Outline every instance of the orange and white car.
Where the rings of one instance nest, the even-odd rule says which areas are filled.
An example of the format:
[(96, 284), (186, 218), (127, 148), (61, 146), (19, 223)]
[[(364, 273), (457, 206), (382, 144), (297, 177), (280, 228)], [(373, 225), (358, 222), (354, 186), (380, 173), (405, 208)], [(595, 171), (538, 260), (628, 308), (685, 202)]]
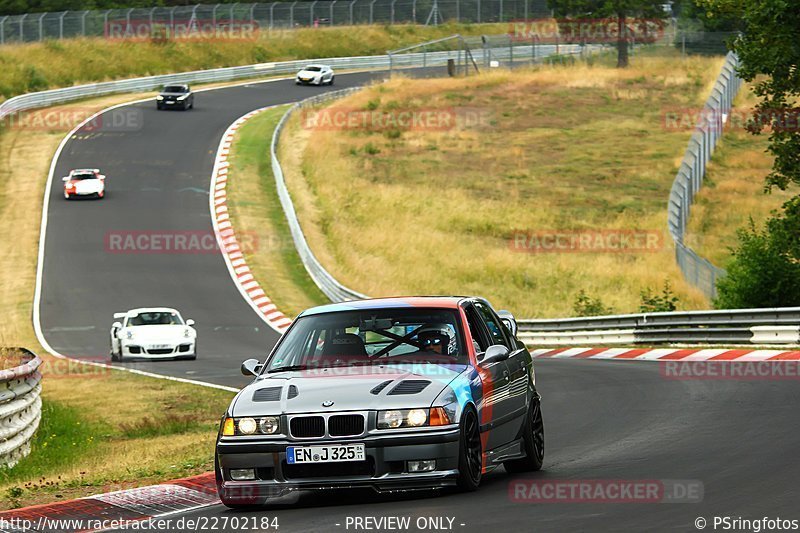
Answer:
[(100, 173), (99, 169), (75, 169), (70, 171), (69, 175), (62, 178), (64, 185), (64, 196), (67, 200), (78, 197), (94, 197), (100, 199), (104, 198), (105, 188), (105, 176)]

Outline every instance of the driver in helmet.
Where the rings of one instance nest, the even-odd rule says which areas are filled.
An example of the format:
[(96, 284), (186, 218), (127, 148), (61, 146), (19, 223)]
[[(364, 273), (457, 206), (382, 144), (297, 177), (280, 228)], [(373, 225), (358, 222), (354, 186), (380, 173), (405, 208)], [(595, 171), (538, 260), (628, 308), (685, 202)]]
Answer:
[(438, 354), (447, 355), (450, 353), (450, 344), (453, 339), (450, 332), (449, 328), (442, 326), (433, 326), (429, 327), (425, 327), (416, 335), (420, 346), (420, 352), (433, 352)]

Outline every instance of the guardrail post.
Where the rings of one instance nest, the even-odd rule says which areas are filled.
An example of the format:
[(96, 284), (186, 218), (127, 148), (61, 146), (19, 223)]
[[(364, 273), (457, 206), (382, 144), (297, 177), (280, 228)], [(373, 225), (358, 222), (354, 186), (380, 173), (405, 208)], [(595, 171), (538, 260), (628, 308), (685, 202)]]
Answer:
[(0, 44), (5, 44), (5, 33), (4, 29), (6, 20), (10, 17), (8, 16), (3, 16), (0, 20)]
[(390, 12), (390, 24), (394, 25), (395, 21), (395, 5), (397, 0), (393, 0), (391, 1)]
[(374, 17), (373, 19), (374, 11), (374, 5), (377, 0), (372, 0), (370, 3), (369, 22), (370, 25), (374, 24), (373, 23)]
[(318, 0), (313, 0), (310, 6), (309, 15), (309, 26), (313, 27), (314, 25), (314, 8)]
[(63, 39), (64, 37), (64, 25), (63, 23), (65, 15), (66, 15), (66, 11), (60, 14), (59, 21), (59, 39)]
[(270, 9), (269, 14), (270, 12), (269, 30), (271, 31), (273, 27), (274, 15), (273, 17), (274, 8), (276, 4), (276, 2), (274, 2), (270, 4)]
[(290, 28), (294, 28), (295, 23), (294, 22), (294, 9), (298, 1), (294, 1), (290, 6), (290, 22), (289, 24)]
[(417, 0), (413, 0), (412, 3), (412, 20), (415, 25), (417, 23), (416, 8)]
[(357, 0), (354, 0), (350, 3), (349, 8), (350, 26), (354, 26), (354, 6)]
[(216, 15), (217, 8), (221, 5), (219, 4), (215, 4), (212, 10), (212, 24), (215, 29), (217, 25), (217, 13)]
[(22, 15), (19, 21), (20, 33), (20, 42), (24, 42), (24, 23), (23, 23), (28, 14), (27, 13)]
[(503, 22), (504, 15), (503, 10), (504, 12), (504, 4), (503, 0), (499, 0), (499, 22)]
[(456, 0), (456, 22), (459, 23), (460, 21), (460, 0)]

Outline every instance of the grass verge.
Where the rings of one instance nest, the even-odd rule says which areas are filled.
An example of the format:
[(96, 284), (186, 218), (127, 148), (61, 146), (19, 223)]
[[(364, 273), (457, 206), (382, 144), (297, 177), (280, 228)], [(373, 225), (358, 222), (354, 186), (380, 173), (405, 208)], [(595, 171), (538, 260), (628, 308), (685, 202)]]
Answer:
[[(310, 127), (299, 117), (291, 123), (281, 152), (288, 183), (306, 234), (317, 256), (341, 282), (369, 295), (444, 293), (481, 294), (524, 317), (568, 316), (580, 289), (619, 312), (638, 311), (641, 290), (658, 289), (669, 280), (683, 308), (707, 308), (705, 298), (682, 280), (665, 227), (667, 196), (690, 133), (664, 127), (663, 113), (676, 107), (700, 109), (721, 67), (721, 58), (685, 58), (639, 53), (628, 70), (615, 69), (610, 58), (573, 66), (550, 65), (528, 71), (499, 71), (464, 79), (411, 80), (402, 78), (370, 88), (334, 105), (335, 110), (377, 113), (390, 117), (399, 111), (445, 110), (456, 116), (455, 127), (406, 129), (382, 124), (350, 129)], [(662, 246), (650, 253), (518, 253), (512, 245), (516, 231), (534, 232), (643, 230), (661, 235)], [(475, 124), (462, 118), (477, 115)]]
[(229, 158), (230, 163), (227, 186), (229, 212), (238, 233), (257, 236), (257, 245), (245, 252), (245, 259), (266, 292), (280, 310), (291, 315), (298, 315), (304, 308), (329, 302), (307, 274), (295, 250), (289, 229), (276, 190), (269, 152), (273, 131), (288, 106), (280, 106), (263, 112), (248, 120), (242, 128), (238, 130)]
[(0, 96), (6, 98), (27, 92), (116, 79), (287, 60), (382, 54), (388, 50), (454, 34), (474, 35), (508, 32), (508, 24), (446, 24), (436, 27), (409, 25), (383, 26), (359, 26), (358, 31), (345, 27), (263, 31), (244, 39), (179, 39), (163, 42), (156, 40), (87, 38), (4, 45), (0, 60), (3, 75), (0, 79)]
[[(79, 365), (43, 355), (43, 422), (34, 440), (32, 453), (12, 469), (0, 470), (0, 509), (43, 503), (131, 486), (137, 486), (208, 471), (212, 467), (215, 426), (233, 394), (227, 392)], [(0, 237), (7, 244), (0, 255), (0, 304), (4, 310), (4, 318), (0, 325), (0, 346), (24, 346), (43, 354), (33, 331), (31, 320), (43, 193), (51, 159), (61, 139), (74, 124), (60, 123), (49, 128), (34, 124), (0, 129)], [(80, 117), (114, 104), (138, 98), (142, 95), (117, 95), (100, 99), (51, 108), (52, 116)]]
[(723, 135), (708, 167), (704, 182), (704, 188), (696, 195), (687, 230), (687, 241), (699, 254), (718, 266), (725, 267), (732, 257), (731, 251), (738, 243), (736, 230), (748, 226), (751, 218), (757, 226), (761, 226), (773, 210), (779, 210), (783, 203), (796, 194), (796, 190), (782, 191), (776, 188), (770, 193), (765, 192), (764, 179), (772, 169), (773, 156), (767, 152), (769, 131), (755, 137), (744, 129), (745, 123), (757, 101), (748, 84), (741, 89)]

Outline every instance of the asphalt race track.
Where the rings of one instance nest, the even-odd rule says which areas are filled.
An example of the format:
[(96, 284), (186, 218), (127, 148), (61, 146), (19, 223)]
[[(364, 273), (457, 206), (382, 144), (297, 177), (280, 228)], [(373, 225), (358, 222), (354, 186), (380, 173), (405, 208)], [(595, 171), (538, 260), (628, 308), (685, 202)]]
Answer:
[[(354, 518), (411, 517), (409, 531), (418, 531), (416, 518), (450, 518), (454, 531), (696, 531), (695, 519), (705, 517), (711, 531), (713, 516), (798, 519), (800, 432), (796, 421), (800, 392), (798, 380), (773, 381), (677, 380), (663, 378), (656, 362), (565, 360), (536, 360), (539, 389), (542, 394), (546, 433), (545, 470), (522, 480), (678, 480), (702, 489), (696, 503), (534, 503), (513, 501), (508, 487), (513, 478), (501, 470), (486, 477), (480, 491), (468, 494), (423, 492), (409, 495), (375, 495), (369, 492), (298, 493), (251, 512), (231, 511), (220, 505), (168, 517), (173, 520), (204, 517), (218, 520), (205, 523), (207, 530), (245, 531), (240, 527), (223, 527), (222, 517), (276, 516), (281, 532), (393, 530), (385, 527), (354, 528)], [(49, 205), (40, 313), (43, 336), (57, 352), (76, 357), (108, 361), (108, 330), (114, 312), (145, 305), (171, 305), (197, 321), (199, 352), (198, 361), (124, 364), (150, 371), (235, 386), (245, 383), (237, 368), (243, 358), (263, 355), (278, 337), (241, 298), (219, 254), (115, 254), (107, 249), (107, 233), (137, 231), (212, 231), (208, 205), (208, 189), (214, 155), (222, 133), (236, 118), (255, 108), (294, 101), (327, 88), (295, 87), (291, 81), (276, 81), (198, 93), (193, 112), (156, 112), (153, 101), (125, 107), (142, 119), (137, 127), (78, 132), (66, 145), (57, 163)], [(64, 202), (59, 177), (76, 167), (99, 167), (108, 176), (107, 198), (101, 201)], [(360, 84), (376, 76), (372, 74), (337, 75), (337, 88)]]
[[(279, 335), (260, 319), (237, 291), (220, 253), (123, 253), (113, 238), (145, 231), (147, 235), (212, 234), (208, 191), (216, 149), (225, 130), (235, 120), (253, 109), (276, 104), (286, 104), (324, 91), (358, 85), (375, 78), (375, 74), (337, 75), (335, 87), (298, 87), (290, 80), (256, 83), (219, 90), (197, 92), (194, 109), (187, 111), (156, 111), (154, 100), (107, 112), (99, 120), (78, 131), (64, 147), (57, 162), (49, 201), (40, 311), (42, 332), (50, 346), (62, 355), (102, 362), (109, 362), (109, 330), (115, 313), (142, 306), (167, 306), (179, 309), (185, 318), (194, 318), (198, 335), (198, 361), (127, 362), (122, 364), (151, 372), (235, 386), (246, 383), (237, 370), (243, 358), (265, 356)], [(64, 201), (61, 178), (74, 168), (97, 167), (107, 176), (106, 199)]]
[[(412, 517), (410, 531), (421, 531), (414, 526), (417, 517), (454, 517), (452, 530), (473, 532), (662, 531), (697, 531), (693, 522), (700, 516), (711, 522), (713, 516), (800, 519), (797, 503), (800, 462), (795, 459), (800, 442), (796, 421), (800, 390), (797, 381), (677, 381), (663, 378), (656, 362), (549, 360), (537, 362), (537, 384), (542, 395), (546, 437), (545, 467), (541, 472), (525, 477), (513, 477), (500, 470), (489, 475), (476, 493), (457, 494), (375, 495), (370, 492), (336, 492), (288, 496), (255, 512), (231, 511), (220, 505), (170, 518), (178, 518), (276, 516), (282, 532), (341, 531), (367, 531), (346, 526), (348, 518), (401, 516)], [(703, 485), (700, 503), (543, 503), (513, 502), (509, 496), (509, 484), (513, 479), (564, 480), (656, 480), (675, 479)]]

